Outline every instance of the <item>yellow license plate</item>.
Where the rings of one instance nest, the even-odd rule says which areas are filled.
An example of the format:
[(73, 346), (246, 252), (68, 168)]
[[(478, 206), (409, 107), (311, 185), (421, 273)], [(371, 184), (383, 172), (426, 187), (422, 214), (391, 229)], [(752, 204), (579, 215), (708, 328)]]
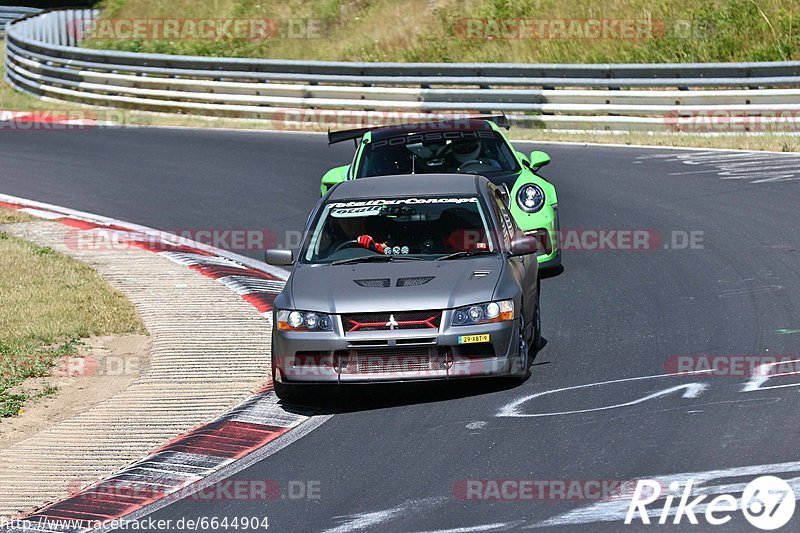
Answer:
[(490, 334), (481, 334), (479, 335), (472, 335), (458, 336), (458, 343), (460, 344), (477, 343), (490, 342)]

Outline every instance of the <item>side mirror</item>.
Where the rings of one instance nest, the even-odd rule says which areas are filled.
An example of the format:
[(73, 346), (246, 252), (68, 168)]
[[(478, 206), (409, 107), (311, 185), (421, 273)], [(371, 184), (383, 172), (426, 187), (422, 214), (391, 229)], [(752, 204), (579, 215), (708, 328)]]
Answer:
[(291, 250), (281, 249), (268, 249), (265, 253), (265, 263), (276, 266), (289, 266), (293, 264), (294, 260), (293, 253)]
[(524, 235), (524, 234), (514, 238), (511, 242), (510, 247), (510, 254), (513, 256), (521, 256), (535, 254), (537, 255), (542, 248), (538, 238), (533, 235)]
[(536, 150), (531, 152), (530, 157), (530, 164), (531, 168), (535, 170), (550, 163), (551, 159), (549, 155), (545, 152)]

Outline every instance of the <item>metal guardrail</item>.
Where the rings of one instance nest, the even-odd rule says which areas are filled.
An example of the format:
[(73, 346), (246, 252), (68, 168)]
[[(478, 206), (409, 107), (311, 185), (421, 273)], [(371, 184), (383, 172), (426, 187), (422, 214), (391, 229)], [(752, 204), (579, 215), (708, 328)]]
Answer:
[(16, 6), (0, 6), (0, 35), (4, 32), (6, 25), (15, 19), (40, 12), (41, 10), (36, 8)]
[(716, 111), (761, 116), (800, 111), (800, 62), (673, 64), (592, 64), (584, 65), (372, 63), (220, 58), (132, 53), (78, 47), (76, 30), (99, 15), (96, 10), (62, 10), (40, 13), (10, 24), (6, 38), (6, 80), (17, 89), (42, 96), (97, 105), (159, 111), (265, 119), (308, 116), (311, 110), (337, 113), (338, 121), (363, 121), (365, 114), (398, 113), (408, 116), (460, 112), (508, 112), (513, 122), (531, 127), (654, 130), (671, 129), (669, 120), (687, 114)]

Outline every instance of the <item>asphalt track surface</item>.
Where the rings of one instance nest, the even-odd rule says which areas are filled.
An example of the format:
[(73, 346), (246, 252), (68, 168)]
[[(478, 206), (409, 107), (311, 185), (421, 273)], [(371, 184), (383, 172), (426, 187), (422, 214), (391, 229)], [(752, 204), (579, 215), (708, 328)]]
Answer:
[[(541, 396), (522, 405), (516, 414), (539, 414), (627, 405), (588, 412), (536, 417), (498, 416), (512, 401), (565, 387), (666, 374), (670, 355), (800, 355), (800, 333), (786, 333), (800, 329), (799, 180), (756, 183), (749, 179), (723, 180), (711, 166), (688, 166), (671, 156), (685, 153), (651, 149), (547, 145), (553, 162), (541, 172), (558, 186), (562, 228), (655, 230), (669, 243), (671, 232), (703, 231), (703, 249), (630, 251), (565, 251), (563, 273), (542, 281), (542, 321), (546, 346), (537, 354), (532, 378), (519, 386), (496, 382), (358, 388), (315, 396), (320, 411), (335, 415), (309, 435), (234, 476), (239, 480), (277, 480), (286, 497), (268, 502), (224, 498), (187, 498), (155, 512), (156, 519), (268, 515), (272, 531), (432, 531), (440, 529), (501, 531), (554, 524), (553, 529), (576, 531), (717, 530), (754, 531), (738, 512), (727, 526), (688, 526), (630, 525), (597, 519), (609, 509), (586, 513), (588, 520), (567, 513), (597, 505), (592, 501), (477, 501), (458, 498), (459, 481), (477, 479), (622, 480), (729, 469), (715, 483), (746, 482), (772, 468), (789, 480), (798, 460), (800, 398), (795, 387), (742, 392), (748, 377), (670, 376), (608, 383)], [(318, 195), (319, 176), (329, 167), (350, 161), (352, 144), (328, 148), (324, 136), (167, 129), (122, 129), (118, 130), (4, 132), (0, 138), (0, 192), (74, 208), (168, 230), (184, 228), (264, 228), (278, 233), (301, 229)], [(320, 498), (292, 499), (287, 490), (291, 481), (319, 483)], [(764, 386), (800, 383), (795, 377), (773, 378)], [(783, 530), (797, 530), (798, 515)]]

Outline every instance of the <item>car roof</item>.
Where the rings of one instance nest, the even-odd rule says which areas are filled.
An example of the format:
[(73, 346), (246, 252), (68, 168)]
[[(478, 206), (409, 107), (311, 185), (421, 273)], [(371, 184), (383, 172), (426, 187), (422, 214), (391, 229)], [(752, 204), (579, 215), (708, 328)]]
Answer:
[(372, 141), (380, 140), (406, 134), (410, 134), (423, 132), (478, 131), (489, 131), (494, 129), (489, 120), (483, 119), (454, 119), (435, 122), (416, 124), (404, 124), (374, 129), (370, 132)]
[(361, 199), (389, 197), (429, 196), (482, 194), (482, 190), (489, 181), (483, 176), (468, 174), (406, 174), (360, 178), (343, 182), (331, 190), (328, 201), (336, 201), (346, 199)]

